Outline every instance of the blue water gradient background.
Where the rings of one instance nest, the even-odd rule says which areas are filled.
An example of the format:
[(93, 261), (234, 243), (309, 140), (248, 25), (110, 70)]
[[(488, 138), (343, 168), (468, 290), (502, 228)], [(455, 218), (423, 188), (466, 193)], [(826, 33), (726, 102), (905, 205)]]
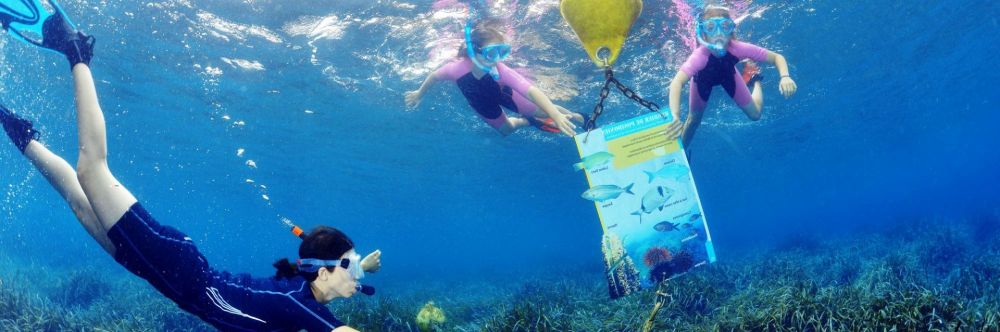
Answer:
[[(430, 1), (321, 0), (307, 6), (283, 1), (66, 1), (62, 5), (81, 27), (98, 38), (92, 66), (108, 124), (110, 163), (116, 175), (160, 221), (186, 231), (217, 268), (267, 275), (275, 258), (296, 255), (298, 239), (287, 233), (279, 214), (306, 228), (325, 223), (345, 230), (363, 252), (382, 248), (384, 269), (369, 282), (412, 286), (411, 281), (485, 279), (574, 270), (600, 271), (600, 230), (593, 204), (578, 197), (587, 186), (583, 175), (569, 167), (579, 159), (571, 139), (524, 130), (505, 139), (478, 121), (453, 85), (434, 88), (417, 110), (405, 110), (402, 93), (417, 88), (425, 75), (445, 60), (438, 54), (452, 49), (461, 18), (432, 10)], [(693, 169), (721, 261), (750, 249), (812, 235), (862, 237), (869, 231), (922, 218), (959, 219), (996, 211), (1000, 205), (998, 72), (992, 56), (1000, 40), (997, 1), (952, 1), (933, 4), (917, 1), (798, 1), (752, 3), (751, 8), (765, 11), (741, 24), (739, 37), (786, 55), (800, 92), (787, 101), (779, 95), (774, 67), (765, 66), (765, 118), (751, 123), (717, 90), (703, 126), (692, 145)], [(0, 144), (0, 247), (2, 253), (61, 267), (84, 266), (121, 271), (78, 226), (69, 208), (10, 143)], [(518, 47), (510, 64), (530, 68), (561, 106), (589, 112), (603, 82), (558, 15), (557, 1), (507, 1), (497, 10), (511, 15)], [(38, 123), (46, 145), (72, 163), (76, 158), (76, 128), (70, 76), (64, 59), (3, 37), (0, 42), (0, 102)], [(619, 61), (615, 75), (664, 106), (669, 82), (686, 55), (664, 1), (648, 1)], [(627, 119), (641, 112), (632, 102), (614, 96), (602, 123)]]

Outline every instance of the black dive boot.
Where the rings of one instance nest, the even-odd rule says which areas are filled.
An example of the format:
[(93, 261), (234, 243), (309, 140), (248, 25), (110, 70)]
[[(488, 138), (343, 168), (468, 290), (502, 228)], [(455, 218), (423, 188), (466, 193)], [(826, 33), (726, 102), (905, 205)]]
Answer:
[(8, 109), (2, 105), (0, 105), (0, 122), (7, 134), (20, 151), (23, 153), (28, 143), (32, 140), (38, 140), (39, 136), (39, 132), (33, 128), (33, 125), (31, 121), (24, 119), (14, 114)]
[(64, 14), (61, 10), (56, 9), (56, 13), (50, 16), (43, 24), (43, 39), (42, 46), (56, 51), (65, 55), (70, 63), (71, 68), (79, 63), (89, 64), (93, 55), (93, 47), (95, 42), (95, 38), (81, 32), (76, 29), (65, 19)]

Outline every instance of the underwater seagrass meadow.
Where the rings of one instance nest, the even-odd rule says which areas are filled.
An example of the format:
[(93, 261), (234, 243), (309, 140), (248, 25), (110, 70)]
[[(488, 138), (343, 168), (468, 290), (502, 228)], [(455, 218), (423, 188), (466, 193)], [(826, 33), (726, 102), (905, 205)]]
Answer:
[[(659, 293), (651, 287), (611, 300), (602, 247), (603, 228), (594, 203), (580, 197), (589, 186), (587, 177), (572, 166), (582, 160), (572, 138), (527, 127), (504, 138), (476, 116), (455, 84), (438, 84), (415, 109), (406, 107), (403, 95), (456, 56), (471, 8), (502, 23), (513, 51), (505, 63), (530, 79), (558, 105), (590, 116), (605, 80), (560, 14), (558, 0), (334, 0), (312, 1), (258, 0), (63, 0), (60, 5), (79, 28), (97, 38), (91, 66), (107, 123), (110, 168), (158, 221), (185, 231), (214, 268), (264, 277), (275, 274), (272, 264), (281, 257), (297, 258), (299, 239), (289, 233), (284, 219), (307, 229), (328, 224), (349, 234), (359, 252), (382, 251), (382, 269), (363, 278), (377, 294), (335, 300), (327, 306), (338, 319), (360, 331), (1000, 331), (1000, 88), (993, 52), (1000, 39), (1000, 1), (725, 1), (739, 16), (738, 37), (784, 55), (799, 91), (789, 99), (780, 96), (776, 67), (763, 63), (764, 117), (753, 122), (717, 87), (695, 138), (685, 146), (717, 260), (668, 280)], [(0, 139), (0, 331), (213, 331), (115, 262), (82, 228), (63, 199), (5, 137)], [(0, 33), (0, 103), (35, 123), (44, 145), (73, 164), (77, 159), (76, 111), (66, 59), (17, 41)], [(615, 65), (615, 77), (647, 99), (666, 106), (670, 81), (697, 43), (691, 37), (701, 0), (646, 0)], [(602, 126), (645, 114), (643, 107), (613, 90), (597, 123)], [(687, 86), (681, 106), (687, 116)]]

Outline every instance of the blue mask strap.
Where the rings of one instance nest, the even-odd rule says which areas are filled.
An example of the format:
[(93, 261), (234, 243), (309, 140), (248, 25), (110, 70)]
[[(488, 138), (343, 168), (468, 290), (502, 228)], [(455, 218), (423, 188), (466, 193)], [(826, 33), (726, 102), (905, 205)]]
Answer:
[(476, 55), (472, 41), (471, 35), (472, 25), (472, 21), (466, 23), (465, 30), (465, 38), (466, 42), (467, 54), (470, 59), (477, 67), (485, 72), (490, 74), (495, 81), (499, 81), (500, 77), (499, 73), (496, 67), (489, 67), (484, 65), (477, 60)]
[(339, 265), (341, 262), (341, 260), (331, 260), (309, 259), (301, 259), (298, 261), (299, 269), (302, 271), (311, 273), (316, 272), (321, 268), (335, 266)]
[(338, 266), (345, 269), (356, 279), (360, 279), (364, 277), (364, 270), (360, 267), (361, 260), (360, 256), (357, 255), (350, 258), (331, 260), (309, 259), (300, 259), (298, 262), (299, 270), (304, 272), (311, 273), (317, 272), (320, 269), (326, 267), (326, 268)]

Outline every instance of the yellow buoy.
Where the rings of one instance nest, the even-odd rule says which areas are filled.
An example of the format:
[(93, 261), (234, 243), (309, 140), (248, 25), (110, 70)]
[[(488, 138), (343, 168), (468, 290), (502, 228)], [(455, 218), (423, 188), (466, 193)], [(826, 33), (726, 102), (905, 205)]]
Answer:
[(447, 321), (443, 311), (439, 308), (435, 306), (433, 301), (430, 301), (421, 308), (416, 317), (416, 321), (418, 329), (423, 332), (431, 331), (437, 327), (439, 327)]
[[(573, 29), (593, 62), (599, 67), (613, 64), (617, 58), (629, 31), (642, 10), (642, 0), (561, 0), (560, 10), (564, 18)], [(598, 55), (600, 48), (605, 48), (609, 51), (606, 64)]]

